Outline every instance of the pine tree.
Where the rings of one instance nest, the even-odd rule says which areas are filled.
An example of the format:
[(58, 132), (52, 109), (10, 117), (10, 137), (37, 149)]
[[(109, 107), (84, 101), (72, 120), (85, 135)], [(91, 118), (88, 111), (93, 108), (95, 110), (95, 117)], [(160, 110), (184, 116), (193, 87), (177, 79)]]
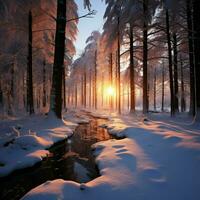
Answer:
[(65, 39), (66, 19), (66, 0), (57, 0), (57, 15), (56, 26), (55, 45), (54, 59), (53, 70), (53, 76), (51, 94), (51, 111), (53, 111), (57, 117), (61, 119), (62, 117), (62, 88), (63, 78), (62, 80), (64, 64), (65, 46)]

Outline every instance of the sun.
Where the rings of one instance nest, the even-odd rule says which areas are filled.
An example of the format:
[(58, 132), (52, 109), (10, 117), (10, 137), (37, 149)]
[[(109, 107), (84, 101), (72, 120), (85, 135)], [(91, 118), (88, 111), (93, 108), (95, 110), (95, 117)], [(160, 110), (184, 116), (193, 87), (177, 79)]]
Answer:
[(115, 89), (111, 86), (109, 86), (106, 90), (107, 95), (110, 96), (114, 96), (115, 94)]

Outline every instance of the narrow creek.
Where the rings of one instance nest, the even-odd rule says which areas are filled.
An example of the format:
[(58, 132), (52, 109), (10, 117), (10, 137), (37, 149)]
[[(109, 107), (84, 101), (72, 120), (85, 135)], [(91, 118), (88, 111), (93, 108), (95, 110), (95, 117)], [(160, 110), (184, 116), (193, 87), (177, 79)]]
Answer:
[(91, 145), (95, 143), (100, 141), (104, 141), (113, 138), (108, 133), (106, 129), (99, 127), (102, 123), (106, 122), (106, 119), (92, 118), (89, 124), (79, 124), (75, 131), (73, 136), (67, 140), (54, 145), (54, 146), (49, 149), (51, 153), (49, 157), (44, 159), (43, 161), (37, 164), (33, 167), (21, 170), (17, 170), (8, 176), (0, 179), (0, 200), (19, 200), (22, 196), (35, 187), (49, 180), (59, 179), (70, 180), (75, 181), (81, 183), (87, 182), (99, 176), (99, 174), (91, 148)]

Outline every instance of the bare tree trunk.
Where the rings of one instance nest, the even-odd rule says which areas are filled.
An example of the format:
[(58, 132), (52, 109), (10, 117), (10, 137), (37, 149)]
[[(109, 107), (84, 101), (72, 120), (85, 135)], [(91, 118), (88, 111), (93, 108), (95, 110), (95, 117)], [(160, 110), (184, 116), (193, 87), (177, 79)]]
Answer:
[(175, 103), (174, 101), (175, 105), (174, 106), (175, 112), (178, 112), (179, 110), (179, 100), (178, 95), (179, 91), (178, 86), (178, 57), (177, 42), (177, 34), (175, 33), (173, 33), (173, 46), (174, 62), (174, 87)]
[(127, 107), (129, 111), (130, 109), (130, 83), (127, 87), (127, 94), (128, 92), (127, 99)]
[(157, 71), (155, 67), (154, 74), (154, 111), (156, 111), (156, 91), (157, 93), (156, 89), (157, 90), (156, 86), (157, 80), (157, 73), (156, 75)]
[[(110, 87), (113, 87), (113, 57), (111, 52), (110, 54), (110, 60), (109, 75), (109, 79)], [(113, 107), (113, 96), (110, 96), (110, 108), (112, 111)]]
[(37, 105), (37, 109), (40, 110), (40, 99), (41, 101), (40, 94), (40, 89), (38, 89), (36, 95)]
[(55, 47), (53, 71), (53, 77), (51, 95), (51, 111), (53, 111), (57, 117), (57, 118), (62, 118), (62, 83), (63, 81), (62, 76), (64, 64), (65, 44), (65, 39), (66, 19), (66, 0), (57, 0), (57, 11), (56, 28), (55, 43)]
[(130, 112), (135, 112), (135, 78), (134, 63), (134, 55), (133, 40), (134, 40), (133, 33), (133, 28), (131, 24), (130, 26), (130, 34), (129, 32), (130, 36)]
[(143, 28), (143, 112), (145, 115), (148, 111), (148, 106), (149, 108), (148, 101), (148, 79), (147, 75), (148, 73), (148, 22), (147, 18), (148, 16), (147, 11), (148, 13), (148, 0), (143, 0), (143, 13), (144, 17)]
[(118, 16), (118, 34), (117, 39), (118, 37), (117, 41), (118, 39), (117, 44), (117, 61), (118, 65), (117, 70), (117, 74), (118, 82), (117, 80), (118, 95), (118, 106), (117, 104), (118, 113), (121, 114), (121, 89), (120, 85), (121, 83), (120, 72), (121, 68), (120, 59), (120, 26), (119, 28), (120, 23), (120, 19)]
[(34, 113), (34, 108), (33, 91), (33, 82), (32, 65), (32, 39), (33, 41), (32, 34), (32, 13), (33, 12), (29, 11), (28, 24), (29, 24), (28, 29), (29, 36), (28, 41), (28, 58), (27, 75), (27, 109), (30, 115)]
[(11, 96), (13, 101), (14, 99), (14, 81), (15, 83), (14, 79), (15, 69), (14, 70), (15, 66), (15, 62), (14, 64), (15, 60), (14, 58), (11, 69)]
[(185, 112), (186, 108), (185, 95), (184, 79), (183, 70), (183, 63), (182, 58), (180, 55), (180, 59), (181, 73), (181, 112)]
[(3, 106), (3, 93), (2, 89), (1, 76), (0, 77), (0, 106)]
[(192, 13), (192, 1), (190, 0), (186, 0), (187, 10), (187, 20), (188, 34), (189, 52), (190, 70), (190, 113), (194, 116), (196, 112), (195, 104), (196, 99), (195, 98), (195, 86), (194, 63), (194, 53), (193, 36), (193, 30)]
[(200, 76), (200, 42), (200, 25), (199, 21), (200, 17), (200, 1), (198, 0), (193, 0), (193, 16), (194, 34), (194, 44), (195, 62), (195, 69), (194, 73), (195, 79), (195, 86), (196, 102), (197, 112), (199, 112), (200, 110)]
[(43, 107), (46, 107), (46, 69), (45, 66), (46, 68), (46, 63), (44, 59), (43, 64)]
[(119, 94), (118, 87), (118, 55), (117, 57), (118, 52), (116, 50), (115, 59), (115, 78), (116, 92), (115, 105), (116, 111), (118, 108), (118, 95), (119, 97), (118, 92)]
[(165, 84), (164, 86), (165, 82), (165, 68), (164, 63), (163, 61), (162, 75), (162, 108), (161, 109), (163, 113), (164, 111), (164, 100), (165, 88)]
[(87, 96), (86, 83), (87, 79), (86, 81), (86, 71), (84, 71), (83, 78), (83, 104), (85, 109), (87, 105)]
[(84, 106), (84, 79), (82, 75), (81, 80), (81, 106)]
[(23, 106), (25, 110), (26, 108), (26, 75), (25, 74), (27, 73), (23, 73), (23, 79), (22, 83), (23, 87), (22, 85), (23, 93)]
[(70, 87), (70, 92), (71, 90), (70, 95), (71, 107), (73, 107), (74, 103), (73, 105), (74, 101), (73, 103), (73, 87)]
[(78, 95), (77, 88), (77, 82), (75, 85), (75, 108), (77, 108), (77, 93)]
[(174, 88), (173, 77), (172, 56), (171, 38), (170, 30), (169, 17), (169, 13), (167, 8), (166, 11), (166, 26), (167, 36), (168, 50), (169, 72), (170, 88), (171, 109), (171, 115), (173, 116), (175, 114), (174, 103)]
[(92, 90), (91, 92), (92, 88), (92, 74), (90, 69), (89, 76), (89, 105), (90, 109), (92, 106), (91, 102), (92, 94)]
[(62, 77), (63, 81), (63, 106), (66, 112), (66, 70), (64, 66), (63, 67), (63, 73)]
[(68, 95), (67, 99), (67, 103), (69, 107), (70, 105), (70, 87), (68, 85), (68, 94), (67, 97)]
[(101, 83), (102, 81), (101, 88), (101, 98), (102, 96), (101, 101), (101, 106), (103, 109), (104, 105), (104, 77), (102, 74), (102, 79)]
[(97, 51), (95, 51), (95, 55), (94, 68), (94, 108), (97, 109)]

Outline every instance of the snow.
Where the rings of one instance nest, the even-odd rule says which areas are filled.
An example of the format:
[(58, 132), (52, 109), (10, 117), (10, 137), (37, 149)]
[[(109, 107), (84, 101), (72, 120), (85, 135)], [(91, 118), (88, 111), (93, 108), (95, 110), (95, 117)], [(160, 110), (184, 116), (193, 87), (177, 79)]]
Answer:
[(23, 200), (68, 199), (68, 200), (91, 199), (99, 200), (102, 199), (112, 199), (119, 200), (123, 199), (130, 200), (161, 200), (200, 200), (200, 174), (199, 170), (200, 164), (200, 152), (199, 123), (188, 126), (184, 125), (188, 118), (184, 117), (180, 120), (170, 122), (169, 118), (158, 114), (149, 119), (144, 120), (134, 115), (124, 116), (110, 115), (111, 120), (104, 126), (108, 128), (109, 132), (114, 135), (127, 138), (118, 140), (114, 139), (98, 143), (93, 145), (94, 153), (96, 157), (96, 162), (100, 171), (101, 176), (85, 184), (80, 184), (72, 181), (56, 180), (47, 182), (37, 187), (24, 196)]
[(78, 124), (76, 124), (83, 121), (85, 122), (86, 120), (81, 118), (77, 118), (74, 114), (70, 112), (64, 115), (65, 120), (60, 120), (56, 119), (53, 115), (47, 116), (39, 115), (35, 115), (21, 119), (4, 120), (0, 122), (0, 177), (6, 176), (12, 172), (17, 169), (21, 169), (32, 166), (41, 161), (43, 158), (48, 156), (49, 154), (48, 148), (52, 146), (52, 145), (69, 137), (73, 134), (73, 131)]

